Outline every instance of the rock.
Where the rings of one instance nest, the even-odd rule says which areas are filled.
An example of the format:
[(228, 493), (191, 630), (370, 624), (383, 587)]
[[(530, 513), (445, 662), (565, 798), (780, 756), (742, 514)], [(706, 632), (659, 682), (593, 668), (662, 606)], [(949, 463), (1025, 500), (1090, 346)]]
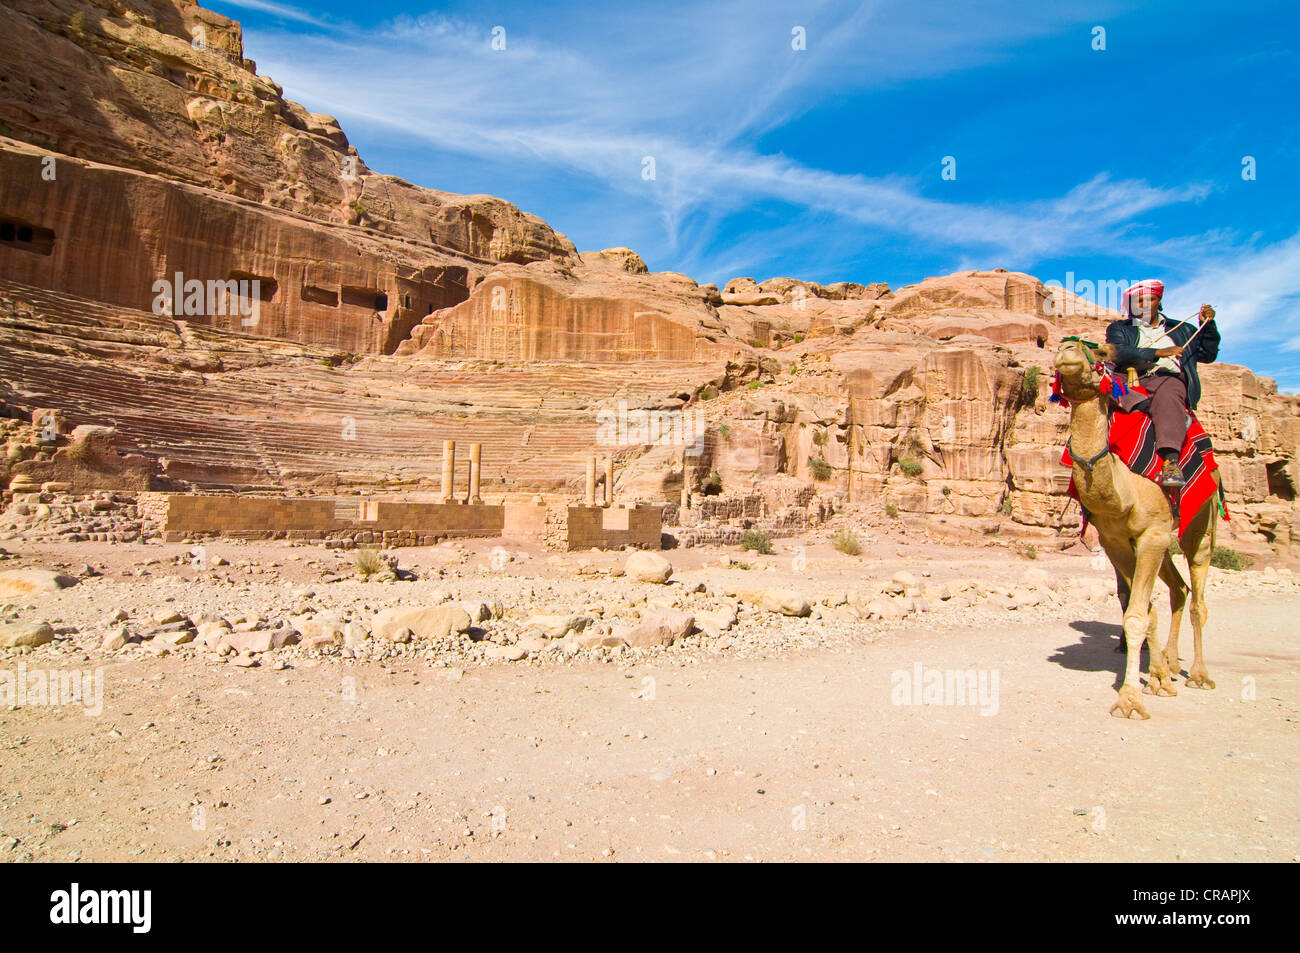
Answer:
[(79, 580), (74, 576), (49, 570), (35, 569), (19, 569), (0, 572), (0, 599), (19, 598), (35, 594), (53, 592), (76, 585)]
[(197, 627), (197, 640), (205, 647), (209, 649), (216, 649), (223, 639), (232, 630), (224, 621), (203, 623)]
[(602, 647), (611, 648), (616, 648), (628, 645), (627, 641), (619, 634), (595, 631), (576, 637), (577, 644), (584, 649), (590, 649)]
[(654, 552), (637, 550), (633, 552), (625, 562), (625, 571), (628, 578), (634, 581), (661, 584), (666, 583), (672, 574), (672, 566), (668, 559)]
[(870, 618), (889, 620), (901, 618), (905, 612), (893, 601), (885, 597), (878, 597), (869, 601), (864, 608)]
[(695, 620), (693, 615), (679, 610), (665, 609), (646, 613), (637, 625), (628, 630), (622, 637), (630, 647), (639, 648), (672, 645), (675, 641), (688, 635), (694, 628)]
[(544, 637), (550, 639), (563, 639), (569, 632), (580, 633), (594, 621), (589, 616), (567, 615), (533, 615), (525, 622), (526, 627), (539, 629)]
[(551, 647), (554, 643), (543, 638), (531, 637), (526, 637), (518, 639), (516, 646), (522, 649), (529, 654), (537, 654), (542, 652)]
[(918, 587), (919, 582), (916, 576), (905, 570), (901, 570), (894, 573), (890, 581), (906, 589), (914, 589)]
[[(356, 648), (370, 638), (370, 633), (362, 626), (355, 622), (349, 622), (344, 625), (342, 630), (343, 644), (352, 648)], [(410, 642), (412, 637), (411, 629), (407, 628), (394, 633), (392, 641), (401, 643)]]
[(707, 635), (716, 638), (729, 629), (736, 623), (738, 616), (735, 607), (724, 607), (719, 609), (696, 611), (695, 616), (696, 626)]
[(154, 613), (151, 618), (154, 627), (160, 627), (167, 626), (182, 622), (188, 624), (189, 620), (180, 613), (174, 610), (162, 609)]
[(518, 661), (527, 657), (528, 653), (526, 649), (518, 645), (503, 645), (489, 644), (485, 651), (485, 655), (488, 659), (510, 661)]
[(371, 623), (371, 634), (377, 639), (393, 640), (405, 630), (409, 630), (416, 638), (424, 640), (446, 640), (452, 633), (467, 633), (472, 624), (469, 614), (458, 605), (439, 606), (418, 608), (390, 608), (377, 613)]
[(273, 636), (271, 631), (266, 630), (244, 632), (230, 631), (225, 634), (222, 641), (233, 648), (240, 655), (249, 655), (265, 653), (271, 649)]
[(162, 633), (158, 637), (168, 644), (175, 645), (187, 644), (194, 641), (195, 637), (195, 631), (189, 628), (184, 628)]
[(299, 616), (291, 618), (291, 624), (301, 635), (304, 640), (318, 646), (329, 643), (344, 644), (344, 624), (337, 613), (323, 613), (315, 616)]
[(492, 618), (492, 611), (487, 604), (480, 602), (463, 602), (459, 603), (469, 616), (472, 623), (478, 623), (486, 621)]
[(0, 648), (33, 647), (39, 646), (53, 641), (55, 634), (53, 628), (47, 623), (42, 620), (32, 622), (8, 623), (0, 625)]
[(811, 612), (811, 603), (807, 598), (792, 590), (761, 590), (755, 604), (768, 611), (794, 617), (808, 616)]
[(237, 667), (246, 668), (257, 667), (259, 664), (258, 660), (252, 655), (248, 653), (241, 653), (231, 660), (231, 664)]
[(119, 628), (107, 633), (101, 643), (101, 649), (105, 651), (117, 651), (127, 644), (127, 639), (124, 630)]

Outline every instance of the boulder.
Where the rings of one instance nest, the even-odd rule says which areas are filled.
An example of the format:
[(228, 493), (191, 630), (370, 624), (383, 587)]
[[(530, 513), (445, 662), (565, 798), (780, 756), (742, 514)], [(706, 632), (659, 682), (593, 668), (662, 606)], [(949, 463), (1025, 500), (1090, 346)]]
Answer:
[(630, 647), (639, 648), (672, 645), (676, 640), (685, 637), (693, 630), (695, 623), (694, 616), (681, 610), (664, 609), (646, 613), (637, 625), (628, 630), (622, 637)]
[(41, 593), (55, 592), (77, 584), (78, 579), (74, 576), (49, 570), (30, 568), (0, 572), (0, 599), (13, 599)]
[(538, 629), (544, 638), (553, 639), (563, 639), (569, 632), (579, 633), (589, 626), (593, 621), (589, 616), (553, 614), (540, 614), (531, 616), (525, 623), (527, 627)]
[(672, 566), (668, 559), (657, 553), (646, 551), (635, 551), (627, 559), (625, 565), (625, 571), (628, 578), (634, 581), (661, 584), (666, 583), (672, 574)]
[(425, 640), (443, 640), (449, 638), (452, 633), (467, 633), (473, 624), (469, 615), (461, 606), (451, 605), (442, 606), (386, 609), (376, 614), (371, 625), (371, 633), (376, 639), (393, 641), (407, 628), (415, 638)]
[(0, 648), (35, 647), (51, 642), (55, 636), (54, 630), (49, 624), (43, 621), (8, 623), (0, 625)]

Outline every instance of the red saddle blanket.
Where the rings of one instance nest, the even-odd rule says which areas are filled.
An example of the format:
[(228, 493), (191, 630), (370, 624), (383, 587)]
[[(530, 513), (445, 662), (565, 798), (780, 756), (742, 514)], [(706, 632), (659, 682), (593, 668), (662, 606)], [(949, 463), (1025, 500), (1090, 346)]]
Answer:
[[(1212, 474), (1217, 467), (1210, 438), (1193, 414), (1178, 460), (1186, 482), (1179, 492), (1178, 501), (1179, 523), (1178, 532), (1180, 539), (1191, 520), (1207, 500), (1214, 496), (1219, 514), (1224, 520), (1229, 519), (1221, 488), (1217, 486)], [(1154, 428), (1150, 416), (1141, 410), (1127, 413), (1115, 409), (1111, 414), (1109, 434), (1109, 447), (1132, 471), (1156, 482), (1163, 463), (1155, 450)], [(1060, 461), (1063, 466), (1074, 466), (1067, 444)], [(1083, 518), (1080, 536), (1086, 529), (1091, 516), (1080, 502)], [(1078, 496), (1072, 475), (1067, 493), (1077, 500)], [(1142, 388), (1134, 387), (1135, 391), (1144, 392)]]

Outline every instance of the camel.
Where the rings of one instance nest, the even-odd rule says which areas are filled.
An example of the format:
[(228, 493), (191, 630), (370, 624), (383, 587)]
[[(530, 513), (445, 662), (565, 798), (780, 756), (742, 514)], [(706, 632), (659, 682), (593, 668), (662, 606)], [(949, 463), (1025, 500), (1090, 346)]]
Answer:
[[(1081, 504), (1087, 509), (1107, 556), (1129, 591), (1122, 621), (1127, 656), (1125, 676), (1110, 714), (1120, 717), (1150, 718), (1141, 698), (1139, 665), (1142, 643), (1148, 642), (1149, 666), (1147, 693), (1159, 696), (1177, 695), (1172, 676), (1179, 671), (1178, 630), (1188, 588), (1167, 552), (1177, 532), (1168, 498), (1158, 484), (1131, 471), (1119, 457), (1107, 451), (1111, 398), (1101, 393), (1095, 363), (1114, 360), (1114, 349), (1109, 343), (1092, 348), (1081, 341), (1063, 341), (1054, 363), (1061, 376), (1061, 390), (1071, 405), (1069, 448), (1074, 463), (1072, 472)], [(1186, 684), (1205, 689), (1215, 688), (1203, 661), (1203, 632), (1207, 617), (1204, 595), (1217, 524), (1213, 495), (1194, 516), (1178, 545), (1189, 562), (1194, 658)], [(1157, 624), (1152, 595), (1157, 574), (1170, 586), (1171, 630), (1163, 650), (1157, 645)]]

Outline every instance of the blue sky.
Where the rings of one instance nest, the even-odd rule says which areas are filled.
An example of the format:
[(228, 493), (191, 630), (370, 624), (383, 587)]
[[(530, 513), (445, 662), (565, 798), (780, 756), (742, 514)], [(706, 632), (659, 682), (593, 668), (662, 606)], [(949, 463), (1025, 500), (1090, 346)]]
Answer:
[[(737, 275), (905, 284), (962, 269), (1004, 267), (1058, 282), (1163, 278), (1169, 316), (1187, 318), (1204, 300), (1217, 306), (1224, 341), (1219, 357), (1276, 378), (1282, 391), (1300, 392), (1300, 25), (1294, 2), (1254, 3), (980, 0), (885, 0), (863, 3), (700, 2), (655, 4), (326, 2), (299, 5), (261, 0), (210, 0), (206, 5), (244, 23), (245, 53), (310, 110), (335, 114), (370, 168), (447, 192), (496, 194), (545, 219), (583, 250), (625, 245), (637, 249), (652, 270), (679, 271), (720, 285)], [(504, 28), (505, 49), (492, 49), (495, 27)], [(1242, 178), (1245, 157), (1253, 158), (1255, 178)], [(795, 28), (802, 27), (806, 48), (794, 50)], [(654, 158), (654, 179), (643, 176), (647, 155)], [(943, 178), (946, 156), (956, 177)]]

